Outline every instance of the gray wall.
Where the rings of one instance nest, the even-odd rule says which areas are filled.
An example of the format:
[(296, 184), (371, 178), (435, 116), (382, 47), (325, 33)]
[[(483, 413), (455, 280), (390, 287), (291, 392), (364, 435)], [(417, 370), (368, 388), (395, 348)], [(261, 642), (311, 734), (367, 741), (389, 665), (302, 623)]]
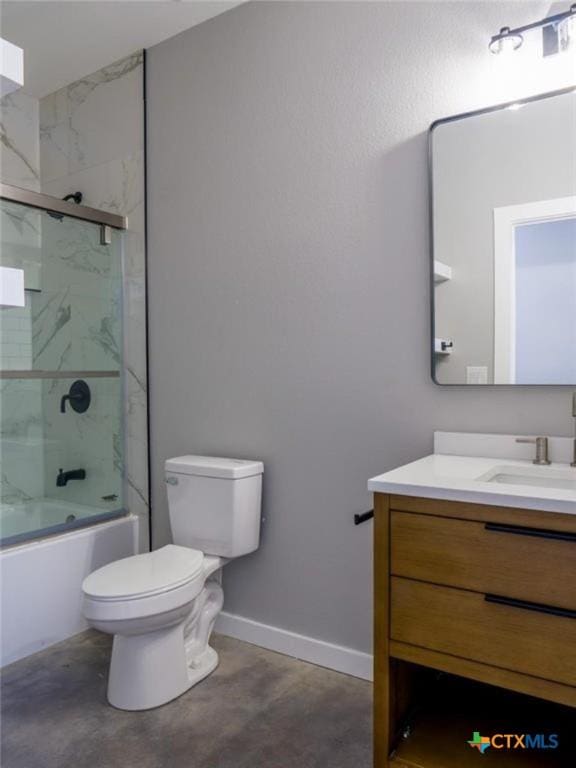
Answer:
[(506, 84), (486, 48), (488, 36), (505, 23), (520, 23), (545, 12), (546, 4), (426, 3), (255, 3), (240, 7), (151, 49), (148, 61), (149, 245), (152, 457), (155, 546), (170, 540), (161, 464), (168, 457), (187, 452), (261, 458), (265, 463), (265, 520), (261, 550), (225, 568), (226, 611), (361, 650), (371, 647), (371, 523), (354, 528), (351, 515), (371, 506), (367, 478), (431, 452), (433, 429), (569, 434), (571, 426), (568, 389), (440, 388), (430, 380), (426, 147), (426, 129), (435, 118), (526, 94), (542, 85), (535, 75)]

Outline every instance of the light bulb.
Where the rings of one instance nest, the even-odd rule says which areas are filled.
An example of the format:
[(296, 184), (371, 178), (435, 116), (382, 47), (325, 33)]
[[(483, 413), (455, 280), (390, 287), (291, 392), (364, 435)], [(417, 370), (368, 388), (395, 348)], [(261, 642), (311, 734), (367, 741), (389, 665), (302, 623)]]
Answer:
[(503, 27), (500, 31), (500, 33), (492, 38), (489, 45), (489, 50), (494, 54), (506, 54), (515, 51), (522, 45), (523, 41), (522, 35), (518, 33), (512, 34), (509, 27)]
[(558, 24), (558, 35), (559, 49), (563, 51), (567, 50), (576, 38), (576, 11), (572, 16), (568, 17)]

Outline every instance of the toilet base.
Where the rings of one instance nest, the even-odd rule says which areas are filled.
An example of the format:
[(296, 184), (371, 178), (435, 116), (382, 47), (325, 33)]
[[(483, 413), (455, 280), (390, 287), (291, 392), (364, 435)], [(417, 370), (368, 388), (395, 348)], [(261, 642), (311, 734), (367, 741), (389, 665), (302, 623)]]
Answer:
[(202, 657), (196, 660), (193, 667), (189, 667), (190, 688), (212, 673), (218, 665), (219, 659), (217, 652), (210, 646), (208, 646), (202, 655)]
[(211, 673), (218, 665), (218, 654), (208, 643), (216, 617), (222, 606), (222, 588), (214, 581), (208, 581), (194, 604), (192, 611), (186, 618), (169, 627), (142, 634), (114, 635), (107, 694), (108, 702), (117, 709), (135, 711), (158, 707), (180, 696)]

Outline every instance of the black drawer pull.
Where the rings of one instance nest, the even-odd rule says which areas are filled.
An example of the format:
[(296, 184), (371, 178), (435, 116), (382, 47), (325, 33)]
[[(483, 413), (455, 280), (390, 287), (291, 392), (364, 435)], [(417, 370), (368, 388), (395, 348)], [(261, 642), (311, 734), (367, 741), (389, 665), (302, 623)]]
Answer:
[(576, 610), (564, 609), (532, 602), (509, 598), (491, 594), (486, 594), (484, 598), (486, 602), (498, 604), (546, 614), (567, 618), (576, 619)]
[(566, 532), (552, 531), (541, 529), (520, 526), (491, 523), (485, 524), (485, 530), (489, 531), (542, 538), (561, 541), (576, 542), (576, 533)]

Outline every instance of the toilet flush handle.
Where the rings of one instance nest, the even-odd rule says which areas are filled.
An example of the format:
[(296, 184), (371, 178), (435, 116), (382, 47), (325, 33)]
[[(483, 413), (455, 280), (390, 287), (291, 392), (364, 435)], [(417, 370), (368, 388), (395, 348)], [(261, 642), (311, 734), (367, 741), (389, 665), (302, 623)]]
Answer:
[(165, 477), (165, 483), (171, 485), (177, 485), (179, 481), (177, 477), (172, 476), (169, 476)]

